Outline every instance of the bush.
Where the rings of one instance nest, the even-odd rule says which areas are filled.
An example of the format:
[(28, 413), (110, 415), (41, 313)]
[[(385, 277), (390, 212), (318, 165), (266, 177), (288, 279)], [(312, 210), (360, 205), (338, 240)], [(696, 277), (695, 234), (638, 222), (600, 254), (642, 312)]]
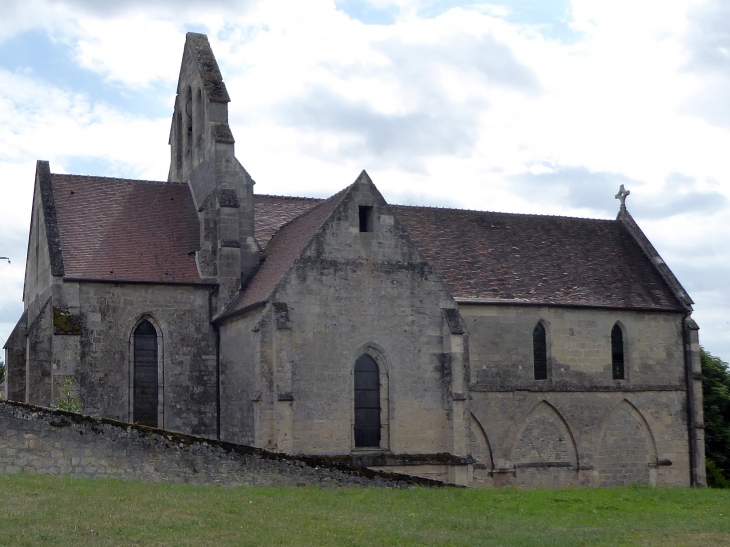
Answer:
[(76, 413), (82, 413), (83, 408), (81, 403), (72, 391), (73, 384), (70, 379), (65, 379), (59, 386), (59, 390), (61, 393), (61, 397), (58, 402), (58, 404), (51, 405), (52, 408)]
[(704, 415), (705, 431), (705, 444), (708, 484), (710, 487), (722, 488), (730, 487), (730, 373), (727, 363), (701, 349), (701, 356), (703, 383)]

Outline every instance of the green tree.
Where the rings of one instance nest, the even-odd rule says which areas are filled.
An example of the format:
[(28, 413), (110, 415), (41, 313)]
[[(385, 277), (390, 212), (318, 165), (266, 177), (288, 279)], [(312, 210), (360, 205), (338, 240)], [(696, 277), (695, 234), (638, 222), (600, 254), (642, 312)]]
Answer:
[(0, 358), (0, 384), (2, 384), (5, 380), (5, 365), (4, 361)]
[(703, 386), (706, 461), (707, 465), (708, 485), (714, 487), (730, 487), (730, 371), (727, 364), (720, 359), (701, 349), (701, 357)]

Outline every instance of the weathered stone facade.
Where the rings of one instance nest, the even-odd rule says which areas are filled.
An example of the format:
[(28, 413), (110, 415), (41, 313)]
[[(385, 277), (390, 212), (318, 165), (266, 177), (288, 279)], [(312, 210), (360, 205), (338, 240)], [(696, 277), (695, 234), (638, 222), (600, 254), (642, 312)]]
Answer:
[[(596, 486), (638, 484), (686, 486), (705, 484), (698, 328), (691, 318), (692, 302), (623, 206), (616, 221), (516, 215), (388, 205), (364, 171), (353, 184), (326, 201), (254, 195), (251, 178), (236, 158), (227, 116), (228, 95), (206, 37), (190, 33), (185, 46), (171, 133), (171, 164), (168, 182), (130, 181), (51, 174), (47, 161), (38, 163), (24, 298), (26, 311), (6, 346), (8, 398), (41, 405), (56, 403), (67, 380), (87, 412), (122, 421), (136, 422), (135, 401), (152, 388), (154, 426), (284, 453), (344, 459), (359, 465), (471, 486)], [(366, 358), (371, 386), (357, 363)]]

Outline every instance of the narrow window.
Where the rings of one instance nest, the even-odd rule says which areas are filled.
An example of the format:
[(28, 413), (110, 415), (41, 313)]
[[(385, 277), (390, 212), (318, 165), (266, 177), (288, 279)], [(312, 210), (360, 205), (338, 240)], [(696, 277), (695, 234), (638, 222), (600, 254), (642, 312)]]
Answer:
[(186, 128), (185, 135), (185, 155), (186, 161), (190, 162), (192, 158), (193, 127), (194, 123), (193, 116), (193, 99), (191, 87), (188, 87), (185, 108), (186, 117), (185, 124)]
[(156, 330), (149, 321), (143, 320), (134, 331), (134, 379), (133, 402), (133, 422), (154, 427), (158, 427), (158, 359), (157, 336)]
[(359, 206), (359, 232), (373, 232), (373, 206)]
[(612, 364), (612, 369), (613, 379), (624, 379), (624, 356), (623, 333), (617, 323), (613, 328), (611, 334)]
[(354, 386), (355, 418), (354, 429), (355, 447), (380, 447), (381, 420), (379, 368), (373, 358), (368, 355), (362, 355), (356, 362), (354, 373)]
[(543, 380), (547, 379), (547, 353), (546, 332), (542, 323), (538, 323), (533, 330), (533, 345), (534, 367), (534, 380)]
[[(180, 111), (178, 111), (175, 119), (176, 123), (175, 136), (175, 145), (176, 163), (178, 171), (182, 170), (183, 162), (183, 132), (182, 115)], [(181, 174), (178, 173), (178, 180), (182, 178)]]
[(194, 109), (194, 113), (193, 120), (195, 125), (194, 129), (195, 133), (195, 138), (194, 136), (196, 150), (200, 148), (202, 142), (203, 124), (203, 120), (204, 118), (203, 113), (202, 92), (198, 88), (196, 98), (196, 108)]

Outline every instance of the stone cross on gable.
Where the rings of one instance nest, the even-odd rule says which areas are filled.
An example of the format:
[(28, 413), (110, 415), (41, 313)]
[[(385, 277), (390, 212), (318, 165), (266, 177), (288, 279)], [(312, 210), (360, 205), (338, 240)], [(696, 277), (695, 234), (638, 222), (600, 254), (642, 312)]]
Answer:
[(630, 191), (625, 189), (623, 184), (621, 184), (620, 187), (619, 192), (616, 194), (615, 199), (619, 199), (621, 202), (621, 208), (625, 210), (625, 201), (627, 196), (630, 195)]

